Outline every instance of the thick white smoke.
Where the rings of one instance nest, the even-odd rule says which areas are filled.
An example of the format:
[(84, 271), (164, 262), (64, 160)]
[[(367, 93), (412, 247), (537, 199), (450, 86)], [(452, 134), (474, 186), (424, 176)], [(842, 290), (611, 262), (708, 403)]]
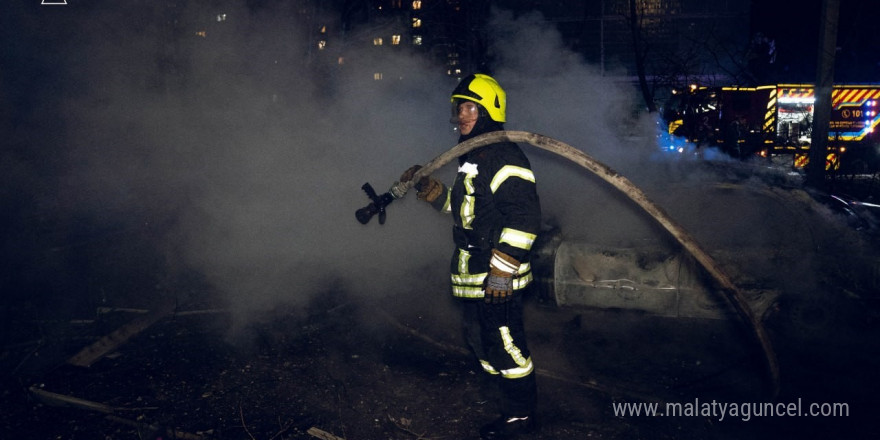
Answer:
[[(168, 41), (167, 28), (155, 29), (150, 25), (137, 34), (126, 29), (139, 14), (121, 5), (117, 10), (96, 12), (92, 19), (101, 24), (97, 32), (87, 32), (73, 47), (69, 68), (82, 87), (79, 94), (66, 101), (69, 163), (59, 195), (74, 209), (109, 223), (135, 217), (168, 223), (161, 244), (171, 265), (185, 266), (200, 273), (237, 311), (264, 310), (279, 304), (301, 304), (313, 296), (343, 289), (356, 295), (375, 296), (402, 289), (445, 291), (444, 284), (425, 279), (446, 274), (449, 248), (449, 224), (413, 197), (390, 206), (387, 224), (359, 225), (353, 213), (369, 201), (359, 187), (370, 181), (381, 194), (410, 164), (423, 163), (456, 143), (448, 122), (447, 96), (454, 84), (423, 58), (409, 54), (385, 55), (382, 60), (355, 54), (329, 76), (318, 74), (306, 60), (303, 23), (289, 22), (290, 13), (223, 8), (225, 21), (209, 27), (205, 38), (192, 35), (197, 29), (183, 29), (177, 40)], [(372, 81), (376, 65), (397, 77)], [(163, 63), (162, 56), (174, 58), (173, 72)]]
[[(643, 164), (656, 151), (652, 128), (638, 120), (639, 102), (635, 87), (613, 71), (603, 76), (596, 66), (585, 63), (579, 55), (564, 47), (560, 34), (537, 13), (522, 15), (515, 19), (509, 12), (496, 11), (491, 22), (495, 52), (499, 65), (497, 76), (507, 88), (509, 104), (507, 128), (535, 132), (552, 137), (578, 148), (637, 182), (656, 172)], [(649, 219), (640, 214), (613, 189), (583, 169), (558, 156), (526, 146), (536, 172), (547, 221), (559, 227), (564, 235), (609, 244), (627, 244), (653, 232)], [(624, 141), (629, 138), (639, 138), (641, 142)]]
[[(237, 311), (264, 310), (279, 304), (299, 304), (316, 295), (342, 289), (367, 298), (407, 289), (434, 295), (446, 294), (451, 222), (411, 196), (390, 206), (386, 225), (360, 225), (353, 213), (369, 201), (359, 187), (370, 181), (380, 194), (411, 164), (425, 163), (458, 141), (448, 122), (448, 96), (455, 83), (424, 56), (403, 52), (347, 52), (343, 67), (318, 69), (320, 52), (306, 53), (303, 28), (311, 24), (291, 21), (291, 11), (223, 7), (223, 22), (196, 6), (162, 22), (163, 8), (117, 6), (88, 12), (93, 24), (68, 44), (67, 75), (80, 85), (65, 101), (67, 131), (63, 153), (68, 157), (58, 195), (68, 208), (105, 222), (161, 222), (160, 246), (170, 267), (185, 267), (200, 273)], [(509, 128), (537, 132), (561, 139), (617, 166), (637, 154), (622, 147), (619, 140), (631, 130), (633, 90), (606, 78), (563, 47), (559, 34), (536, 14), (516, 18), (497, 10), (490, 24), (497, 66), (494, 74), (509, 93)], [(621, 201), (600, 182), (554, 156), (526, 146), (536, 171), (546, 216), (571, 235), (628, 235), (628, 223), (645, 221), (637, 215), (617, 216)], [(436, 176), (449, 182), (455, 170), (447, 166)], [(379, 67), (384, 73), (383, 81), (372, 80)]]

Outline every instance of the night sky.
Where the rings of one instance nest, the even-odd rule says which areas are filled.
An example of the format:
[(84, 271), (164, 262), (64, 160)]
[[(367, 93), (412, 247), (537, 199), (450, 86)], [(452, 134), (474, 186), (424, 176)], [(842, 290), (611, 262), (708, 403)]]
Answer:
[[(819, 19), (821, 8), (821, 0), (803, 0), (795, 2), (784, 0), (752, 0), (752, 27), (754, 32), (760, 32), (775, 41), (777, 50), (775, 62), (770, 65), (764, 75), (767, 83), (815, 82), (819, 35)], [(867, 1), (841, 0), (835, 69), (835, 83), (876, 83), (880, 82), (880, 35), (877, 30), (877, 13), (880, 9), (877, 2)]]

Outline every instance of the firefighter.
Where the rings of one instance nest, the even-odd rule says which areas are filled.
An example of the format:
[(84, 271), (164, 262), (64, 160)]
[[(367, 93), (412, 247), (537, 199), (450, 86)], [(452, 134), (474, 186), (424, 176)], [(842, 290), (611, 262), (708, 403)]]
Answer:
[[(523, 293), (532, 280), (528, 256), (539, 231), (541, 215), (535, 180), (529, 161), (516, 143), (500, 142), (478, 148), (460, 157), (458, 172), (451, 188), (431, 177), (423, 177), (414, 186), (418, 191), (418, 198), (429, 203), (437, 210), (451, 214), (454, 222), (453, 239), (456, 247), (451, 263), (452, 294), (462, 303), (464, 334), (483, 370), (498, 382), (500, 391), (500, 417), (482, 427), (480, 433), (482, 439), (504, 439), (535, 430), (536, 386), (534, 367), (527, 344), (523, 320)], [(460, 133), (459, 143), (488, 132), (502, 130), (506, 117), (506, 93), (492, 77), (482, 74), (473, 74), (463, 79), (452, 93), (452, 122)], [(409, 181), (420, 167), (416, 165), (405, 171), (400, 180)]]

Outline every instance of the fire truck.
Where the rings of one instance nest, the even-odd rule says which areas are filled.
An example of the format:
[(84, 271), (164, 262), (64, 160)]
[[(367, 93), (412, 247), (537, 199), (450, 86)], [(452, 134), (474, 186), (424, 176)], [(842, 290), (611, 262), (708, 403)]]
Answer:
[[(813, 86), (808, 84), (776, 84), (756, 87), (701, 87), (693, 85), (685, 90), (675, 90), (670, 100), (663, 110), (663, 117), (670, 135), (691, 143), (697, 147), (716, 147), (731, 156), (743, 159), (756, 156), (771, 158), (790, 157), (792, 166), (801, 168), (807, 164), (811, 140), (815, 96)], [(832, 89), (832, 99), (826, 167), (828, 171), (871, 172), (878, 170), (880, 143), (880, 85), (835, 85)]]

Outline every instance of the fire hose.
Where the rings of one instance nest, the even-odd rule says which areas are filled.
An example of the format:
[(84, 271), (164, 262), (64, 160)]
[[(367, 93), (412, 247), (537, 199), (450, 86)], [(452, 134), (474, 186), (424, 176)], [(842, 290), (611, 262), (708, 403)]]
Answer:
[(779, 367), (777, 358), (766, 330), (760, 319), (751, 308), (741, 292), (713, 258), (699, 245), (695, 239), (629, 180), (609, 167), (574, 147), (555, 139), (531, 132), (506, 130), (487, 133), (462, 142), (428, 162), (414, 174), (412, 180), (404, 182), (396, 182), (389, 191), (379, 196), (367, 182), (362, 188), (372, 200), (370, 204), (356, 212), (357, 220), (365, 225), (376, 214), (380, 214), (380, 224), (385, 222), (385, 207), (397, 198), (403, 197), (410, 188), (423, 177), (429, 176), (452, 160), (476, 148), (499, 142), (527, 143), (538, 148), (557, 154), (587, 169), (622, 192), (649, 214), (680, 243), (715, 281), (725, 297), (732, 305), (740, 317), (749, 324), (764, 353), (773, 388), (773, 396), (777, 398), (780, 388)]

